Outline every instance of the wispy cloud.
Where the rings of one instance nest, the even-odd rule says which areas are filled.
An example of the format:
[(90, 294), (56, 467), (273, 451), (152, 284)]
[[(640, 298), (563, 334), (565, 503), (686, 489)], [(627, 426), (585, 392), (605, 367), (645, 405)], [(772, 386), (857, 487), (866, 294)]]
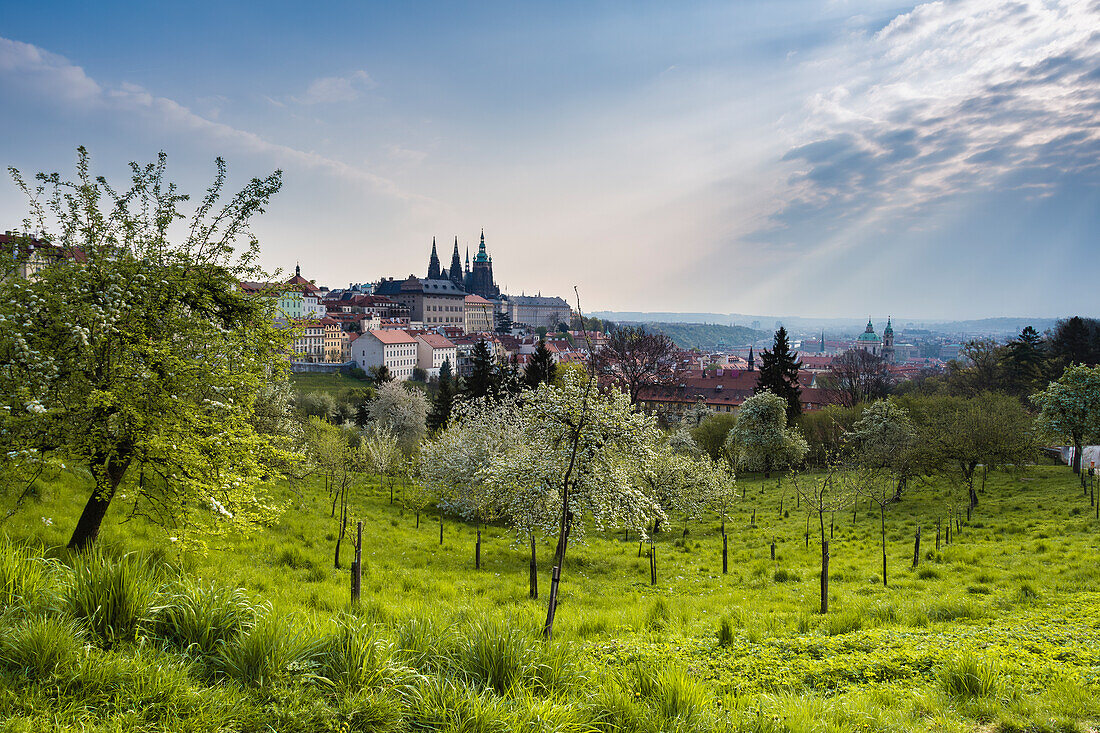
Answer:
[(101, 108), (130, 115), (143, 115), (153, 120), (165, 130), (194, 135), (231, 147), (240, 152), (268, 155), (280, 166), (297, 166), (320, 171), (351, 183), (364, 186), (376, 193), (407, 201), (426, 201), (423, 197), (404, 190), (392, 181), (369, 171), (320, 154), (271, 141), (255, 133), (204, 117), (177, 101), (156, 95), (137, 85), (126, 83), (110, 86), (102, 84), (87, 76), (83, 69), (61, 56), (51, 53), (31, 44), (0, 37), (0, 75), (34, 93), (62, 104)]
[(807, 224), (839, 228), (884, 217), (923, 215), (941, 202), (962, 194), (1005, 188), (1031, 191), (1035, 196), (1049, 195), (1066, 175), (1100, 176), (1100, 4), (1083, 0), (1004, 2), (997, 0), (970, 0), (961, 2), (930, 2), (898, 16), (876, 33), (853, 36), (840, 52), (807, 63), (803, 70), (836, 77), (836, 69), (843, 69), (839, 80), (811, 96), (791, 133), (793, 142), (783, 159), (793, 170), (776, 222), (785, 228)]
[(360, 97), (363, 91), (372, 89), (377, 86), (373, 79), (364, 70), (358, 70), (348, 75), (342, 76), (319, 77), (311, 82), (303, 95), (291, 99), (296, 102), (309, 105), (318, 104), (329, 104), (354, 101)]

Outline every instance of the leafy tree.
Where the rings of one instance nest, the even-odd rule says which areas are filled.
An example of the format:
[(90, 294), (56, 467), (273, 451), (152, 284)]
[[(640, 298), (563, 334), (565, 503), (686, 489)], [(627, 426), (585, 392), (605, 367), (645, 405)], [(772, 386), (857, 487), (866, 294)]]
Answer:
[(440, 367), (438, 388), (432, 400), (432, 406), (427, 418), (427, 426), (432, 432), (436, 432), (446, 427), (450, 419), (453, 409), (456, 391), (450, 360), (446, 359)]
[(727, 438), (726, 449), (733, 460), (735, 466), (751, 471), (763, 471), (767, 478), (771, 471), (798, 464), (806, 454), (808, 446), (796, 427), (787, 427), (786, 401), (769, 391), (763, 391), (745, 400), (738, 411), (736, 421)]
[(807, 412), (800, 416), (798, 423), (801, 433), (807, 441), (808, 451), (806, 458), (807, 462), (823, 468), (832, 460), (836, 459), (846, 448), (847, 434), (862, 415), (865, 405), (861, 404), (851, 407), (846, 407), (839, 405), (830, 405), (821, 410)]
[(370, 403), (369, 416), (376, 429), (388, 431), (396, 438), (403, 451), (407, 454), (411, 454), (425, 434), (428, 403), (426, 396), (419, 389), (410, 389), (397, 382), (388, 382), (379, 387), (375, 400)]
[(831, 366), (826, 380), (828, 387), (836, 397), (838, 403), (848, 407), (882, 398), (888, 394), (890, 389), (890, 380), (886, 362), (883, 358), (863, 349), (852, 349), (835, 358)]
[(30, 203), (31, 214), (24, 223), (68, 256), (36, 273), (31, 281), (9, 276), (0, 283), (0, 441), (3, 455), (32, 451), (87, 468), (95, 482), (68, 544), (79, 550), (95, 541), (112, 502), (125, 494), (129, 514), (145, 516), (184, 541), (201, 545), (206, 535), (253, 528), (273, 521), (280, 511), (265, 493), (268, 482), (288, 464), (288, 442), (256, 430), (256, 401), (265, 383), (284, 379), (282, 353), (290, 346), (290, 334), (273, 327), (274, 305), (269, 298), (244, 293), (238, 282), (263, 277), (254, 265), (259, 245), (247, 227), (281, 186), (281, 173), (254, 180), (224, 203), (225, 163), (218, 159), (216, 177), (186, 224), (182, 207), (188, 199), (165, 179), (166, 156), (149, 165), (131, 164), (131, 186), (123, 192), (91, 173), (87, 151), (79, 148), (76, 180), (65, 180), (58, 174), (37, 174), (33, 188), (15, 168), (10, 172)]
[(528, 388), (535, 389), (540, 384), (553, 384), (557, 370), (557, 366), (552, 354), (547, 347), (544, 339), (540, 339), (532, 359), (525, 368), (524, 381)]
[(533, 490), (553, 507), (558, 536), (544, 636), (552, 637), (560, 577), (571, 532), (574, 536), (585, 528), (580, 519), (586, 515), (597, 530), (627, 527), (643, 533), (649, 520), (664, 513), (648, 494), (637, 487), (634, 480), (654, 456), (659, 433), (653, 417), (635, 412), (626, 394), (615, 390), (603, 396), (594, 390), (594, 380), (580, 380), (567, 373), (564, 388), (543, 385), (527, 396), (519, 413), (520, 429), (514, 448), (488, 464), (486, 480), (502, 494)]
[(713, 460), (727, 459), (726, 448), (726, 441), (737, 419), (736, 413), (714, 413), (703, 419), (698, 426), (690, 429), (690, 434), (700, 448), (708, 454)]
[(780, 326), (775, 333), (772, 351), (762, 350), (760, 357), (761, 365), (759, 371), (758, 382), (754, 392), (759, 393), (769, 391), (785, 400), (787, 420), (792, 421), (802, 412), (800, 396), (801, 391), (798, 379), (798, 372), (801, 367), (801, 363), (790, 350), (788, 336), (784, 327)]
[(1034, 459), (1035, 449), (1032, 421), (1018, 400), (1004, 394), (986, 393), (973, 398), (938, 396), (910, 404), (915, 407), (917, 438), (914, 459), (921, 462), (922, 471), (941, 474), (953, 484), (966, 489), (970, 508), (978, 506), (978, 495), (974, 485), (977, 467), (1022, 467)]
[(341, 546), (347, 530), (350, 491), (355, 475), (361, 467), (360, 455), (353, 447), (345, 430), (312, 415), (307, 424), (305, 432), (309, 453), (314, 465), (324, 476), (326, 489), (332, 501), (330, 516), (337, 519), (338, 528), (334, 552), (334, 567), (339, 570)]
[(371, 380), (377, 385), (381, 385), (393, 381), (393, 377), (389, 369), (385, 364), (382, 364), (369, 367), (368, 374)]
[(379, 476), (380, 488), (389, 488), (389, 503), (392, 504), (394, 499), (394, 484), (405, 460), (401, 445), (396, 436), (385, 427), (378, 427), (367, 435), (362, 441), (363, 463)]
[(1002, 365), (1006, 349), (994, 340), (989, 338), (970, 340), (964, 344), (960, 350), (959, 358), (948, 361), (945, 379), (951, 393), (964, 396), (973, 397), (984, 392), (1001, 391), (1004, 387)]
[(1068, 439), (1072, 442), (1074, 453), (1072, 468), (1080, 477), (1081, 485), (1085, 486), (1085, 475), (1081, 463), (1082, 449), (1086, 442), (1100, 437), (1100, 367), (1089, 367), (1081, 365), (1067, 367), (1059, 379), (1050, 383), (1046, 390), (1032, 396), (1032, 402), (1041, 409), (1037, 422), (1038, 427), (1044, 434), (1059, 439)]
[(648, 331), (641, 327), (627, 326), (616, 326), (608, 335), (607, 344), (589, 356), (593, 371), (600, 376), (601, 381), (613, 385), (626, 392), (632, 405), (637, 405), (641, 390), (646, 386), (666, 381), (673, 375), (675, 344), (665, 335)]
[(847, 436), (855, 449), (855, 458), (858, 464), (874, 472), (887, 473), (894, 479), (894, 488), (890, 493), (890, 501), (898, 499), (915, 469), (914, 448), (916, 433), (907, 409), (890, 399), (877, 400), (864, 411)]

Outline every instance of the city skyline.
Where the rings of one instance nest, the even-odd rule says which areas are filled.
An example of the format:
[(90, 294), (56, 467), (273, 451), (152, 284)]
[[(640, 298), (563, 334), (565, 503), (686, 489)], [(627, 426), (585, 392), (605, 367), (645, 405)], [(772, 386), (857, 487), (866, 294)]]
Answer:
[[(234, 185), (282, 167), (287, 184), (255, 226), (264, 248), (264, 264), (290, 271), (299, 259), (310, 276), (330, 286), (421, 273), (433, 237), (475, 250), (483, 226), (500, 285), (509, 291), (571, 296), (576, 284), (585, 310), (800, 314), (833, 317), (892, 312), (930, 319), (1096, 314), (1087, 284), (1072, 286), (1100, 225), (1100, 33), (1100, 11), (1084, 2), (1006, 4), (975, 0), (953, 3), (813, 2), (651, 5), (334, 5), (312, 10), (286, 5), (262, 13), (243, 5), (147, 6), (12, 5), (0, 10), (0, 95), (8, 110), (0, 140), (5, 166), (72, 173), (76, 145), (87, 145), (97, 171), (120, 181), (130, 160), (149, 161), (164, 149), (172, 178), (195, 196), (211, 181), (214, 156), (226, 157)], [(16, 229), (27, 208), (12, 184), (0, 186), (2, 229)]]

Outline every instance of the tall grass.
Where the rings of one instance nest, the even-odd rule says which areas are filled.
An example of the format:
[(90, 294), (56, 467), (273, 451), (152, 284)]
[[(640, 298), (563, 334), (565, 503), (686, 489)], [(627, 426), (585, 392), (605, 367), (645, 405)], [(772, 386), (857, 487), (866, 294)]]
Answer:
[(952, 697), (969, 698), (984, 698), (995, 694), (1001, 686), (1002, 676), (998, 665), (991, 660), (981, 659), (971, 653), (950, 659), (939, 671), (939, 680), (945, 692)]
[(392, 644), (379, 637), (373, 627), (357, 621), (351, 617), (341, 617), (336, 620), (334, 630), (321, 638), (317, 644), (313, 658), (315, 665), (314, 678), (339, 691), (358, 690), (395, 690), (408, 688), (415, 680), (415, 672), (395, 662)]
[(6, 535), (0, 538), (0, 610), (19, 605), (26, 607), (34, 604), (47, 588), (48, 568), (46, 562), (25, 546), (15, 544)]
[(43, 680), (50, 676), (60, 667), (71, 666), (80, 654), (85, 631), (82, 625), (74, 621), (54, 617), (37, 615), (21, 619), (6, 628), (0, 639), (0, 662), (34, 680)]
[(260, 613), (270, 610), (263, 604), (255, 604), (242, 589), (220, 585), (215, 582), (205, 584), (200, 581), (183, 579), (168, 589), (154, 614), (152, 626), (154, 635), (164, 643), (189, 654), (209, 657), (224, 645), (235, 641), (254, 626)]
[(220, 672), (245, 685), (265, 686), (286, 678), (294, 671), (300, 671), (306, 667), (317, 650), (318, 644), (304, 629), (293, 630), (286, 619), (271, 615), (261, 619), (235, 643), (222, 645), (215, 656), (214, 664)]
[(71, 616), (83, 622), (97, 639), (109, 646), (120, 642), (133, 641), (141, 628), (151, 620), (158, 591), (158, 584), (150, 568), (132, 554), (113, 560), (97, 550), (79, 555), (74, 563), (72, 579), (65, 595), (65, 606)]

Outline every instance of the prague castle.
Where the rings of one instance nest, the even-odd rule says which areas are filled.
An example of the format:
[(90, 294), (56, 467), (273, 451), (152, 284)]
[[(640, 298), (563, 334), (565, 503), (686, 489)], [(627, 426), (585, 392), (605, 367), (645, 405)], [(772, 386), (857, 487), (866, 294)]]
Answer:
[(427, 273), (427, 280), (449, 280), (457, 287), (488, 300), (497, 300), (500, 296), (500, 291), (495, 282), (493, 272), (492, 257), (487, 254), (484, 231), (482, 230), (478, 251), (473, 260), (472, 267), (468, 249), (466, 253), (465, 269), (463, 268), (460, 256), (457, 236), (455, 240), (450, 269), (442, 269), (434, 240)]

